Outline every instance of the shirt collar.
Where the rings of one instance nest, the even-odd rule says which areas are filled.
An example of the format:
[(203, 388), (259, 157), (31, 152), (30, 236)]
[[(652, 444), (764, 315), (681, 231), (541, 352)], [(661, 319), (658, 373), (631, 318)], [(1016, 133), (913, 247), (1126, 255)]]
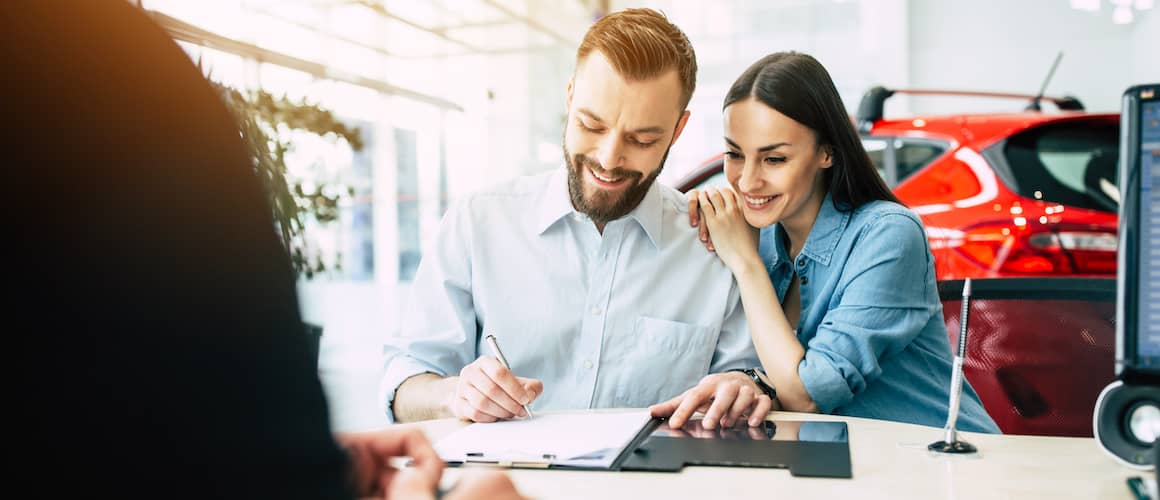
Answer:
[(570, 200), (567, 183), (567, 166), (555, 172), (548, 181), (546, 189), (542, 194), (536, 212), (536, 221), (533, 228), (537, 236), (542, 234), (557, 222), (575, 211)]
[[(578, 213), (572, 205), (567, 183), (567, 167), (566, 165), (551, 177), (539, 203), (536, 222), (533, 227), (537, 236), (541, 235), (566, 216)], [(660, 248), (663, 222), (663, 196), (660, 185), (654, 181), (639, 204), (624, 219), (634, 219), (645, 232), (656, 249)]]
[(646, 233), (655, 248), (660, 249), (662, 241), (663, 202), (660, 184), (654, 181), (637, 207), (629, 213), (628, 217), (634, 219)]
[[(839, 211), (828, 193), (822, 204), (802, 250), (800, 254), (827, 266), (853, 211)], [(759, 253), (769, 264), (769, 271), (784, 262), (790, 262), (787, 247), (788, 237), (778, 223), (762, 229), (759, 244)]]

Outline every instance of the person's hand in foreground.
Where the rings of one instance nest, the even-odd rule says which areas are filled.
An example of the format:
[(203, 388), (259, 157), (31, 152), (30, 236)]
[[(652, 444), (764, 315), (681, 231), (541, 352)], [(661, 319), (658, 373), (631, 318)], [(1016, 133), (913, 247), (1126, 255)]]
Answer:
[[(434, 500), (444, 468), (444, 464), (422, 432), (417, 429), (404, 429), (338, 435), (337, 439), (347, 450), (351, 460), (355, 493), (361, 498), (375, 498), (395, 500), (428, 499)], [(507, 475), (498, 471), (466, 471), (452, 490), (444, 498), (449, 500), (486, 499), (515, 500), (523, 499)], [(397, 469), (391, 462), (399, 457), (411, 457), (411, 466)]]

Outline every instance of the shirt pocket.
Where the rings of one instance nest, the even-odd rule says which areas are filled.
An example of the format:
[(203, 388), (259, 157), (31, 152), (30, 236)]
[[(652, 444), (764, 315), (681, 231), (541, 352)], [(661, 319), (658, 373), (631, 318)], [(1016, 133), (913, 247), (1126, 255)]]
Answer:
[(634, 335), (638, 347), (626, 358), (625, 371), (631, 374), (627, 384), (621, 384), (620, 390), (627, 392), (620, 397), (629, 407), (645, 407), (674, 397), (698, 383), (703, 376), (707, 374), (715, 350), (716, 330), (707, 326), (641, 316), (635, 320)]

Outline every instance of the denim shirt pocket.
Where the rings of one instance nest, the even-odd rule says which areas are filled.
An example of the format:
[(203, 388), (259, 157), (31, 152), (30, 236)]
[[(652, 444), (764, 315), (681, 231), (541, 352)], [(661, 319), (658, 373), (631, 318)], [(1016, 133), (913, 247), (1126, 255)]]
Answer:
[(626, 357), (627, 365), (623, 368), (631, 372), (640, 372), (638, 380), (649, 381), (627, 387), (623, 385), (617, 390), (630, 392), (621, 396), (621, 400), (628, 402), (628, 406), (641, 407), (660, 402), (676, 396), (698, 383), (703, 376), (707, 374), (715, 350), (716, 332), (713, 327), (641, 316), (636, 319), (634, 334), (637, 347), (632, 354)]

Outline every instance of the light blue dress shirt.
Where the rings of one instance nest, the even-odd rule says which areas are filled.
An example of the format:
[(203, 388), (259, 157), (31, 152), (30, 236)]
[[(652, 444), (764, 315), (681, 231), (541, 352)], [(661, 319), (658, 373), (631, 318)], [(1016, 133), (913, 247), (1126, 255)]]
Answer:
[[(825, 413), (898, 421), (941, 427), (946, 421), (953, 358), (938, 293), (931, 252), (920, 218), (897, 203), (875, 201), (851, 211), (839, 211), (827, 195), (801, 252), (794, 261), (788, 257), (785, 232), (777, 224), (761, 230), (759, 249), (780, 301), (794, 278), (799, 282), (802, 309), (796, 335), (807, 351), (797, 370), (814, 403)], [(969, 384), (964, 382), (958, 430), (981, 432), (1000, 432)]]
[(456, 376), (465, 365), (489, 353), (482, 340), (485, 334), (495, 334), (514, 375), (542, 380), (545, 392), (531, 405), (532, 410), (644, 407), (676, 396), (697, 384), (705, 374), (758, 365), (734, 278), (726, 266), (700, 243), (696, 229), (689, 226), (686, 200), (679, 192), (655, 182), (637, 208), (625, 217), (608, 223), (601, 235), (591, 220), (571, 207), (564, 168), (555, 172), (522, 178), (464, 198), (448, 209), (431, 250), (422, 259), (403, 313), (399, 336), (386, 342), (385, 375), (380, 388), (380, 400), (390, 421), (394, 419), (391, 407), (397, 387), (409, 377), (426, 372)]

